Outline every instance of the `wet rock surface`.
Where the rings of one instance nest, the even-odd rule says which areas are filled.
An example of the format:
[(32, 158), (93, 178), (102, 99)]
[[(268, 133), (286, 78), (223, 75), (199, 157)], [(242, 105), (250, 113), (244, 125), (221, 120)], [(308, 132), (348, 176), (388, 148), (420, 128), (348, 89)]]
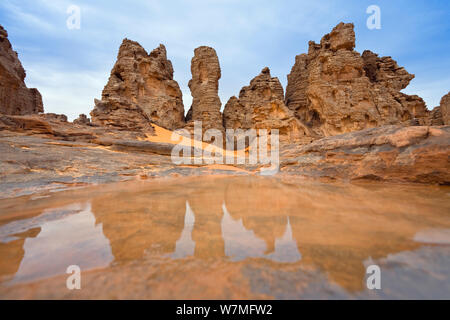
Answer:
[[(278, 299), (384, 299), (450, 298), (450, 280), (447, 276), (450, 251), (448, 187), (367, 182), (350, 183), (309, 181), (289, 176), (265, 177), (220, 177), (205, 176), (127, 182), (32, 195), (0, 200), (0, 256), (9, 258), (0, 260), (0, 298), (57, 299)], [(82, 290), (67, 290), (65, 285), (67, 278), (66, 267), (75, 263), (82, 269)], [(382, 272), (382, 290), (368, 290), (366, 284), (366, 268), (373, 264), (380, 265)]]

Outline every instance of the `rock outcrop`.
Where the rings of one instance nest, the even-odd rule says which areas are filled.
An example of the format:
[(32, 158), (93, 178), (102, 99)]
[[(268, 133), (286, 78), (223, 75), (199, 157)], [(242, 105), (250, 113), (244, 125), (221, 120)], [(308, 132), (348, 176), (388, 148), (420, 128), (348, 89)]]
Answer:
[(436, 107), (430, 112), (428, 124), (434, 126), (450, 125), (450, 91), (448, 94), (442, 97), (440, 104), (441, 105)]
[(83, 125), (90, 125), (91, 123), (90, 119), (84, 114), (80, 114), (78, 118), (73, 121), (74, 124)]
[(124, 38), (120, 47), (117, 60), (113, 68), (108, 82), (103, 90), (101, 101), (95, 99), (95, 108), (91, 111), (92, 122), (99, 125), (134, 130), (150, 130), (150, 122), (171, 130), (182, 127), (184, 123), (184, 109), (182, 101), (182, 94), (177, 82), (173, 78), (173, 69), (171, 61), (167, 59), (165, 46), (161, 45), (149, 54), (139, 43)]
[(67, 122), (67, 116), (63, 114), (47, 113), (44, 113), (40, 114), (40, 117), (45, 119), (48, 120), (52, 121), (52, 120), (56, 121)]
[[(257, 174), (260, 165), (241, 165), (239, 172), (218, 166), (214, 169), (207, 166), (179, 166), (173, 163), (170, 156), (173, 146), (167, 143), (147, 141), (145, 132), (126, 131), (98, 126), (81, 126), (40, 115), (0, 115), (0, 164), (2, 176), (0, 186), (12, 191), (21, 188), (53, 186), (56, 180), (65, 184), (74, 183), (102, 183), (124, 179), (132, 179), (142, 175), (165, 177), (175, 174), (186, 175), (196, 175), (211, 174), (213, 169), (219, 174)], [(388, 181), (411, 182), (448, 185), (450, 181), (449, 163), (450, 153), (450, 126), (435, 127), (421, 126), (404, 127), (397, 125), (368, 129), (320, 139), (305, 145), (297, 143), (280, 143), (280, 174), (294, 175), (304, 177), (344, 180), (372, 179)], [(0, 196), (5, 194), (3, 189)]]
[(441, 108), (440, 106), (436, 106), (430, 113), (429, 124), (432, 126), (439, 126), (444, 125), (443, 117), (442, 113)]
[(443, 96), (440, 102), (440, 109), (442, 116), (443, 124), (446, 125), (450, 125), (450, 91), (447, 95)]
[(271, 77), (270, 70), (266, 66), (257, 77), (251, 80), (250, 85), (242, 88), (239, 94), (239, 100), (236, 96), (231, 97), (224, 108), (223, 117), (223, 122), (226, 129), (275, 129), (279, 130), (280, 135), (286, 136), (290, 139), (303, 138), (310, 135), (310, 130), (295, 117), (292, 111), (287, 108), (284, 103), (284, 92), (279, 79), (275, 77)]
[(193, 98), (192, 105), (187, 115), (187, 121), (202, 121), (203, 130), (210, 129), (217, 129), (223, 131), (222, 116), (220, 111), (221, 107), (221, 102), (218, 94), (219, 80), (221, 77), (221, 71), (217, 54), (213, 48), (205, 46), (201, 46), (194, 50), (194, 56), (191, 61), (191, 68), (192, 78), (188, 84)]
[(399, 91), (405, 88), (414, 77), (401, 67), (390, 57), (381, 57), (367, 50), (361, 55), (354, 50), (355, 44), (354, 24), (340, 23), (328, 34), (323, 37), (319, 45), (310, 40), (308, 54), (301, 54), (296, 57), (294, 65), (288, 77), (288, 84), (286, 90), (285, 104), (295, 113), (297, 117), (311, 127), (318, 135), (328, 136), (390, 124), (426, 124), (428, 113), (424, 102), (420, 97), (407, 95)]
[(363, 130), (324, 138), (304, 146), (297, 145), (284, 145), (280, 153), (282, 173), (298, 175), (306, 177), (351, 180), (371, 180), (413, 182), (446, 185), (450, 184), (450, 161), (450, 126), (439, 127), (419, 126), (406, 127), (398, 125), (393, 125)]
[(0, 113), (11, 115), (16, 115), (35, 114), (43, 111), (43, 104), (41, 95), (37, 89), (33, 88), (30, 89), (26, 87), (25, 82), (26, 73), (18, 57), (18, 53), (13, 50), (9, 40), (7, 31), (0, 25)]

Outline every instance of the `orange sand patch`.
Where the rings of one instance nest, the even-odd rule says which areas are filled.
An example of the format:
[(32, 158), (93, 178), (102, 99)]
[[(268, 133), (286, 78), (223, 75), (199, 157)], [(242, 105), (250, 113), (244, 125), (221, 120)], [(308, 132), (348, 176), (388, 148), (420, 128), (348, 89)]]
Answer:
[(251, 173), (251, 172), (241, 168), (236, 167), (231, 165), (219, 164), (211, 164), (209, 165), (181, 165), (180, 167), (196, 168), (200, 166), (203, 167), (210, 169), (216, 170), (220, 170), (233, 171), (238, 172)]
[[(174, 132), (158, 126), (154, 124), (152, 124), (155, 130), (155, 135), (147, 135), (147, 137), (141, 140), (153, 142), (173, 144), (178, 144), (186, 146), (193, 146), (197, 148), (201, 148), (203, 150), (207, 149), (205, 148), (212, 145), (211, 144), (200, 141), (195, 140), (191, 138), (184, 137)], [(236, 158), (240, 156), (242, 152), (234, 151), (229, 151), (222, 148), (218, 148), (221, 153), (225, 156), (232, 156)], [(249, 148), (245, 149), (245, 156), (247, 156)]]

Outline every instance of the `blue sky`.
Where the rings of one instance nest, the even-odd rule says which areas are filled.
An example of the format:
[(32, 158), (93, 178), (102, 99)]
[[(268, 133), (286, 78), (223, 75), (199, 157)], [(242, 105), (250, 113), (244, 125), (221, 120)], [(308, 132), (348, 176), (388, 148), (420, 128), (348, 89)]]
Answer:
[[(30, 87), (36, 87), (42, 92), (46, 112), (65, 113), (71, 120), (81, 113), (89, 114), (93, 107), (93, 98), (99, 98), (116, 58), (121, 41), (125, 37), (137, 41), (149, 52), (163, 42), (175, 69), (174, 77), (181, 86), (186, 111), (190, 106), (192, 100), (187, 84), (190, 78), (190, 62), (195, 48), (201, 45), (213, 46), (218, 54), (222, 71), (219, 93), (223, 105), (266, 66), (270, 67), (272, 75), (278, 77), (284, 86), (296, 55), (307, 51), (308, 40), (317, 41), (341, 21), (355, 23), (358, 52), (369, 49), (383, 56), (391, 56), (416, 77), (404, 92), (419, 95), (425, 99), (429, 108), (438, 105), (441, 97), (450, 91), (450, 1), (377, 1), (373, 0), (285, 1), (246, 0), (172, 1), (150, 0), (146, 1), (78, 0), (0, 0), (0, 22), (8, 31), (9, 37), (27, 72), (26, 84)], [(381, 8), (381, 30), (369, 30), (366, 25), (367, 17), (366, 8), (373, 3)], [(67, 9), (72, 4), (81, 8), (81, 29), (71, 31), (66, 27)]]

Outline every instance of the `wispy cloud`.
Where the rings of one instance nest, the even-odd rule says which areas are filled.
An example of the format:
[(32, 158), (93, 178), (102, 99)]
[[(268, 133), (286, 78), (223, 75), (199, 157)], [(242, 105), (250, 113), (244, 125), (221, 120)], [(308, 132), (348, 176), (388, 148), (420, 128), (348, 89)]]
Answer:
[(5, 12), (8, 12), (15, 21), (20, 21), (23, 27), (34, 28), (41, 29), (39, 30), (49, 31), (53, 29), (52, 24), (47, 21), (39, 16), (25, 10), (19, 6), (8, 1), (0, 2), (0, 5)]
[[(382, 11), (382, 30), (372, 32), (366, 28), (366, 8), (373, 0), (350, 1), (344, 0), (312, 1), (249, 1), (243, 0), (189, 1), (185, 0), (163, 1), (150, 1), (138, 0), (131, 2), (104, 0), (93, 1), (87, 0), (1, 0), (0, 5), (0, 19), (10, 33), (10, 38), (27, 72), (27, 83), (38, 88), (44, 97), (45, 109), (50, 112), (65, 113), (72, 119), (80, 113), (89, 113), (93, 105), (93, 99), (100, 96), (116, 58), (118, 48), (124, 36), (137, 41), (149, 51), (164, 42), (175, 71), (174, 75), (182, 90), (186, 111), (191, 105), (191, 96), (187, 84), (190, 78), (190, 62), (195, 48), (201, 45), (213, 46), (219, 55), (222, 71), (219, 94), (223, 105), (266, 66), (270, 67), (272, 74), (278, 77), (284, 86), (296, 55), (306, 51), (308, 40), (318, 40), (340, 21), (354, 22), (357, 35), (357, 50), (370, 49), (383, 55), (391, 55), (410, 72), (416, 74), (416, 78), (405, 92), (422, 94), (429, 106), (435, 106), (440, 97), (450, 89), (446, 70), (450, 69), (450, 35), (450, 22), (447, 17), (450, 7), (450, 3), (432, 1), (417, 3), (401, 0), (395, 2), (379, 0)], [(66, 29), (67, 7), (72, 4), (81, 6), (81, 30), (70, 30)]]
[(59, 113), (64, 113), (71, 119), (77, 118), (79, 114), (83, 113), (88, 115), (94, 105), (94, 98), (100, 98), (102, 89), (106, 82), (109, 74), (104, 72), (86, 71), (67, 71), (51, 65), (35, 65), (31, 64), (27, 71), (28, 76), (27, 85), (30, 87), (37, 87), (43, 94), (43, 100), (46, 112)]

